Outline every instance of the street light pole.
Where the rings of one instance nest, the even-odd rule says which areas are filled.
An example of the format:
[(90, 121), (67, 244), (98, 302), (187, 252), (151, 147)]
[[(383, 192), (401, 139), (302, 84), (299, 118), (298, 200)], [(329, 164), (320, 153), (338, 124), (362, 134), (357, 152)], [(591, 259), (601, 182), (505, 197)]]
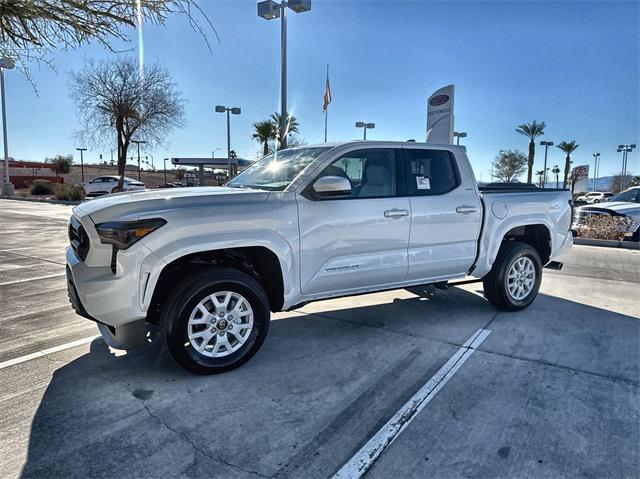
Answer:
[(87, 148), (76, 148), (76, 150), (80, 151), (81, 159), (81, 180), (83, 184), (85, 180), (84, 177), (83, 158), (83, 152), (87, 150)]
[(280, 94), (281, 98), (281, 108), (280, 143), (280, 149), (286, 149), (287, 147), (288, 120), (287, 105), (287, 26), (286, 22), (287, 16), (286, 2), (284, 0), (281, 4), (281, 86), (281, 90)]
[(625, 189), (626, 183), (626, 173), (628, 153), (632, 151), (632, 150), (636, 148), (636, 144), (629, 144), (627, 145), (618, 145), (617, 152), (622, 152), (623, 156), (621, 176), (621, 191)]
[(231, 151), (230, 140), (230, 114), (241, 114), (241, 108), (237, 107), (228, 107), (221, 105), (217, 105), (214, 110), (219, 113), (227, 113), (227, 142), (228, 174), (229, 181), (232, 177)]
[(14, 188), (10, 181), (8, 153), (8, 137), (7, 132), (6, 109), (5, 89), (4, 78), (4, 69), (13, 69), (15, 65), (12, 59), (6, 58), (0, 58), (0, 93), (2, 104), (3, 139), (4, 143), (4, 172), (0, 194), (10, 196), (14, 195)]
[(167, 172), (166, 163), (168, 159), (169, 158), (164, 158), (164, 183), (166, 186), (167, 182)]
[(597, 191), (597, 174), (600, 155), (600, 153), (593, 153), (592, 155), (594, 159), (594, 166), (593, 191)]
[(467, 133), (465, 132), (455, 132), (454, 131), (453, 136), (457, 138), (456, 146), (459, 146), (460, 144), (460, 138), (464, 138), (467, 137)]
[(280, 97), (281, 101), (280, 110), (281, 117), (279, 126), (281, 139), (280, 142), (280, 149), (287, 149), (288, 124), (287, 97), (287, 40), (287, 7), (296, 13), (305, 12), (311, 10), (311, 0), (284, 0), (279, 3), (272, 0), (258, 1), (258, 16), (267, 20), (274, 19), (280, 17), (281, 21), (281, 50), (280, 73), (281, 77), (280, 86)]
[(542, 188), (544, 188), (546, 184), (547, 164), (548, 148), (549, 146), (553, 146), (555, 144), (551, 141), (541, 141), (540, 144), (545, 147), (544, 169), (544, 178), (542, 184)]
[(137, 153), (138, 173), (138, 180), (141, 181), (141, 174), (140, 153), (140, 144), (146, 144), (146, 141), (136, 140), (131, 140), (131, 143), (133, 143), (137, 144)]
[(363, 128), (364, 132), (363, 133), (363, 140), (366, 141), (366, 135), (367, 129), (374, 129), (375, 127), (375, 123), (356, 122), (355, 125), (358, 128)]

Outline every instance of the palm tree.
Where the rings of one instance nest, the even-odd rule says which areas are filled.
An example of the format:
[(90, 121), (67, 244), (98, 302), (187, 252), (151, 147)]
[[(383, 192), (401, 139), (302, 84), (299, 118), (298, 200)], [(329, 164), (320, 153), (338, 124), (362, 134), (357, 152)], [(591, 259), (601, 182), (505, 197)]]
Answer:
[(552, 171), (553, 174), (555, 174), (556, 182), (556, 188), (558, 188), (559, 182), (559, 177), (560, 169), (558, 165), (554, 165)]
[(299, 124), (295, 116), (287, 113), (286, 122), (284, 117), (280, 114), (276, 112), (270, 116), (273, 125), (274, 125), (277, 143), (277, 148), (281, 149), (282, 139), (287, 136), (291, 133), (299, 133)]
[(545, 171), (543, 170), (539, 170), (535, 172), (537, 173), (536, 174), (539, 178), (539, 186), (542, 187), (543, 182), (543, 178), (545, 174)]
[(252, 133), (252, 138), (260, 142), (263, 146), (263, 155), (265, 156), (269, 154), (269, 147), (268, 145), (269, 141), (275, 139), (276, 135), (276, 130), (272, 121), (266, 121), (255, 122), (253, 126), (255, 130), (253, 134)]
[(579, 146), (574, 139), (573, 141), (568, 142), (564, 141), (555, 146), (562, 150), (566, 154), (563, 183), (563, 189), (567, 188), (566, 187), (567, 181), (570, 170), (570, 166), (571, 162), (570, 156)]
[(535, 138), (544, 134), (545, 122), (543, 121), (539, 123), (535, 120), (531, 123), (520, 124), (516, 129), (517, 132), (527, 136), (530, 140), (529, 144), (528, 167), (527, 183), (532, 183), (532, 177), (535, 152)]

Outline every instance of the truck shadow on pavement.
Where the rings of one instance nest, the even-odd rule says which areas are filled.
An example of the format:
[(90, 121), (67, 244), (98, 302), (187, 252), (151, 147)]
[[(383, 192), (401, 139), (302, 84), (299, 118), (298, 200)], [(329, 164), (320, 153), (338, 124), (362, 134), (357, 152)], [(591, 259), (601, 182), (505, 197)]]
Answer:
[[(388, 300), (373, 306), (354, 298), (309, 305), (303, 312), (282, 313), (273, 321), (269, 338), (254, 359), (238, 370), (215, 376), (195, 376), (177, 367), (157, 343), (146, 350), (115, 357), (101, 340), (93, 341), (89, 353), (55, 370), (31, 423), (28, 453), (21, 477), (328, 477), (451, 357), (477, 329), (486, 327), (493, 332), (479, 350), (505, 358), (605, 378), (637, 388), (639, 321), (635, 318), (541, 294), (529, 310), (517, 313), (498, 313), (481, 296), (456, 288), (435, 295), (417, 290), (418, 296), (398, 298), (387, 292)], [(615, 442), (603, 444), (602, 456), (616, 457)], [(485, 437), (488, 448), (495, 438)]]

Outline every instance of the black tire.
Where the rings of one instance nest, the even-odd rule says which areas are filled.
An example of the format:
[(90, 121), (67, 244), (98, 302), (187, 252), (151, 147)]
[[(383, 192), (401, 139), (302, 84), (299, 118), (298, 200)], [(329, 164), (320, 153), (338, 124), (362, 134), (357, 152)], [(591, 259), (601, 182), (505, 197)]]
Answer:
[[(188, 371), (199, 374), (217, 374), (237, 368), (252, 358), (262, 345), (268, 333), (270, 321), (269, 299), (260, 285), (253, 277), (235, 269), (219, 267), (213, 267), (195, 273), (178, 284), (162, 306), (160, 321), (163, 329), (164, 344), (173, 359)], [(245, 342), (238, 350), (222, 357), (210, 357), (200, 353), (194, 347), (188, 337), (188, 324), (191, 313), (201, 300), (218, 291), (228, 291), (240, 294), (248, 301), (253, 312), (253, 326)]]
[[(483, 278), (483, 283), (485, 296), (489, 302), (499, 309), (507, 311), (517, 311), (527, 308), (533, 301), (538, 293), (541, 281), (542, 273), (542, 265), (540, 257), (537, 251), (528, 244), (512, 241), (504, 242), (493, 265), (491, 272)], [(507, 286), (507, 273), (516, 260), (524, 256), (532, 260), (535, 272), (534, 284), (527, 296), (521, 299), (515, 299), (511, 294)]]

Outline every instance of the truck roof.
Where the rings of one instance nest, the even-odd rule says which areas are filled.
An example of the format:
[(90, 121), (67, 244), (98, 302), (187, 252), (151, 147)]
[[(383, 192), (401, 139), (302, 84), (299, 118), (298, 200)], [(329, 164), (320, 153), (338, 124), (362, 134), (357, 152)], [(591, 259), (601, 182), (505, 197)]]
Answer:
[(336, 147), (354, 144), (360, 144), (364, 146), (379, 147), (416, 146), (442, 149), (458, 150), (466, 153), (466, 147), (462, 145), (445, 144), (441, 144), (412, 141), (399, 141), (391, 140), (387, 141), (383, 140), (352, 140), (348, 141), (320, 143), (301, 146), (296, 148), (330, 147)]

